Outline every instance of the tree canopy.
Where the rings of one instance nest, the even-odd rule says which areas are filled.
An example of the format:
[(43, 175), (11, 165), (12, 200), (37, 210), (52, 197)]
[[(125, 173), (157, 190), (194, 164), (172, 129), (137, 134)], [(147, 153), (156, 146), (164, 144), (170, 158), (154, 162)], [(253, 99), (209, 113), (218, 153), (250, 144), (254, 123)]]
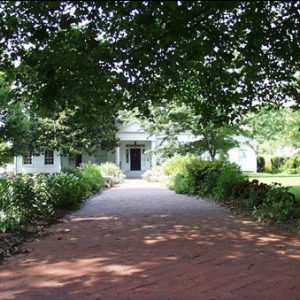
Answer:
[[(196, 114), (195, 110), (191, 107), (183, 103), (184, 104), (179, 105), (178, 101), (167, 102), (163, 105), (153, 106), (150, 109), (151, 115), (153, 116), (151, 120), (147, 120), (143, 122), (143, 126), (146, 131), (151, 134), (155, 134), (164, 135), (160, 145), (156, 150), (160, 155), (170, 157), (176, 154), (184, 154), (188, 153), (198, 155), (207, 154), (211, 160), (215, 159), (217, 155), (225, 155), (232, 148), (239, 145), (236, 139), (237, 136), (245, 133), (242, 129), (235, 124), (229, 124), (217, 125), (212, 122), (208, 122), (204, 123), (201, 121), (202, 117)], [(194, 139), (187, 141), (180, 140), (180, 133), (184, 132), (194, 135)]]
[(262, 108), (258, 112), (254, 113), (251, 112), (246, 115), (243, 122), (247, 128), (248, 134), (258, 142), (258, 153), (261, 155), (276, 156), (276, 153), (280, 152), (286, 147), (293, 148), (295, 150), (300, 148), (300, 111), (286, 107), (279, 109)]
[[(68, 111), (72, 112), (67, 124), (73, 129), (78, 126), (86, 129), (100, 127), (105, 131), (105, 124), (109, 129), (119, 109), (131, 109), (137, 106), (142, 114), (148, 115), (150, 105), (174, 99), (174, 94), (179, 99), (193, 108), (203, 123), (218, 124), (238, 119), (248, 110), (263, 105), (283, 106), (287, 101), (299, 106), (300, 20), (300, 2), (264, 1), (15, 1), (0, 1), (0, 69), (6, 74), (11, 90), (10, 101), (26, 107), (27, 111), (39, 118), (58, 119)], [(91, 134), (86, 138), (95, 143), (97, 135)]]

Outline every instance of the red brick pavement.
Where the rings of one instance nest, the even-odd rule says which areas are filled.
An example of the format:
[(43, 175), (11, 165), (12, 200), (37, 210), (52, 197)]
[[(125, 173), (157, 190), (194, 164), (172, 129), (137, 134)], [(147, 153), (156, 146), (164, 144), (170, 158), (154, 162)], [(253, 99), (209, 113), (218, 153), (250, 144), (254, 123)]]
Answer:
[(0, 267), (0, 299), (56, 299), (87, 299), (120, 300), (149, 299), (154, 300), (197, 299), (277, 299), (300, 300), (300, 243), (299, 236), (283, 232), (273, 227), (261, 225), (246, 218), (234, 215), (228, 210), (208, 201), (175, 194), (154, 184), (146, 183), (140, 180), (131, 180), (121, 186), (109, 190), (87, 202), (83, 209), (66, 218), (65, 222), (52, 226), (49, 230), (49, 236), (25, 245), (32, 251), (27, 254), (18, 255), (7, 260)]

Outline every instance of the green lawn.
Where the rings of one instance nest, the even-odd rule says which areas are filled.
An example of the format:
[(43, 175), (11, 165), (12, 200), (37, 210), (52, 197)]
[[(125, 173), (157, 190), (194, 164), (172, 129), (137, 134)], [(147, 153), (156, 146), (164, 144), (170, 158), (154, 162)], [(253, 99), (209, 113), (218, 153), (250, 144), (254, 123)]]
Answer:
[(261, 182), (269, 184), (274, 183), (274, 182), (282, 184), (284, 186), (290, 187), (290, 191), (295, 194), (297, 200), (300, 202), (300, 174), (293, 175), (281, 174), (277, 174), (257, 173), (250, 173), (252, 174), (248, 174), (250, 180), (255, 179), (259, 180)]
[(300, 186), (295, 186), (290, 188), (290, 192), (292, 192), (295, 196), (297, 201), (300, 203)]

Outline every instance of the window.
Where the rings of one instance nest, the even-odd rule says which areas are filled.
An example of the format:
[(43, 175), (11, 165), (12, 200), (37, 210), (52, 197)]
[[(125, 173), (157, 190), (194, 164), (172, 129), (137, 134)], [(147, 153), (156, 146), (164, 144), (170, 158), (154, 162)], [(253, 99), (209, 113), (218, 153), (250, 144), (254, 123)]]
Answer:
[(44, 154), (44, 161), (45, 165), (53, 165), (54, 163), (54, 152), (51, 150), (46, 150)]
[(23, 165), (32, 165), (32, 157), (31, 153), (29, 153), (23, 156)]

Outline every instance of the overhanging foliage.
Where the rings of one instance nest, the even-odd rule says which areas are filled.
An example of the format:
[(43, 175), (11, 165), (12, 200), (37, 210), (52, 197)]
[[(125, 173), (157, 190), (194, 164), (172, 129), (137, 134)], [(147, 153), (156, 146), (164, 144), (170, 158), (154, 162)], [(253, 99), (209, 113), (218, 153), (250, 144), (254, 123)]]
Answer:
[(149, 114), (149, 105), (159, 102), (163, 99), (170, 100), (176, 96), (193, 107), (198, 115), (202, 116), (204, 122), (222, 123), (238, 119), (245, 111), (262, 104), (281, 106), (290, 100), (299, 105), (299, 82), (300, 34), (299, 1), (288, 2), (276, 1), (121, 1), (36, 1), (0, 2), (0, 67), (9, 77), (10, 82), (14, 87), (12, 99), (24, 103), (29, 111), (41, 117), (53, 118), (67, 110), (87, 110), (70, 122), (75, 122), (71, 127), (95, 125), (95, 118), (88, 119), (87, 114), (100, 114), (99, 123), (108, 116), (113, 119), (119, 110), (137, 107), (142, 114)]

